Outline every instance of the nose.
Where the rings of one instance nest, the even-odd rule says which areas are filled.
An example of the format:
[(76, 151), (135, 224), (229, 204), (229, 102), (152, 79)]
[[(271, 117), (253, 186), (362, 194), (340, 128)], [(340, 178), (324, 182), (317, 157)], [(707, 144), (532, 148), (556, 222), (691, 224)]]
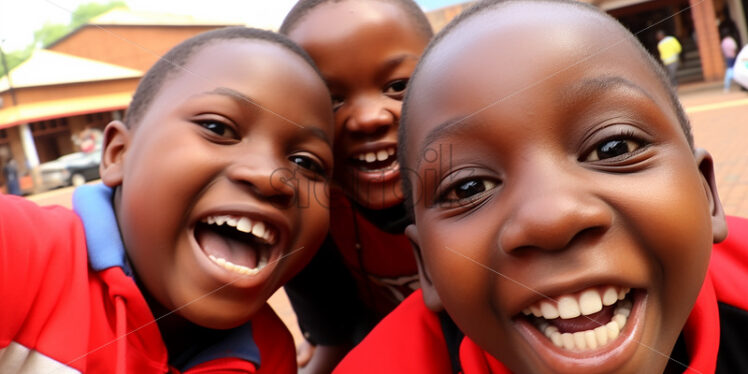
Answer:
[(298, 186), (294, 185), (293, 171), (287, 167), (278, 163), (269, 162), (265, 159), (253, 158), (243, 163), (234, 163), (227, 170), (227, 174), (229, 179), (243, 188), (247, 190), (253, 195), (260, 200), (266, 201), (281, 208), (289, 207), (297, 196), (297, 192)]
[(395, 116), (385, 105), (385, 98), (367, 96), (354, 99), (351, 106), (350, 116), (346, 119), (345, 128), (350, 132), (355, 135), (371, 137), (372, 136), (382, 135), (388, 131), (390, 127), (394, 126), (395, 120)]
[(499, 233), (499, 247), (509, 254), (524, 248), (532, 248), (546, 250), (558, 250), (566, 248), (584, 237), (593, 237), (601, 234), (610, 228), (613, 218), (611, 207), (601, 198), (588, 188), (591, 188), (577, 176), (567, 174), (562, 170), (550, 171), (546, 168), (538, 171), (511, 187), (513, 191), (507, 191), (514, 202), (510, 202), (511, 212), (504, 226)]

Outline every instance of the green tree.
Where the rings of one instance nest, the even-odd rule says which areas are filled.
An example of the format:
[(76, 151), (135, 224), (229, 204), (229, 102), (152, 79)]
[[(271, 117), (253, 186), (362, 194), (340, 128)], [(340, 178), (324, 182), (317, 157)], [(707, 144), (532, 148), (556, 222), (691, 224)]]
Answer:
[[(32, 54), (34, 49), (39, 48), (45, 48), (50, 45), (93, 18), (98, 16), (112, 9), (120, 7), (127, 7), (126, 3), (120, 0), (116, 0), (105, 4), (93, 3), (82, 4), (76, 8), (71, 15), (71, 19), (68, 25), (58, 24), (47, 22), (39, 29), (34, 32), (34, 39), (33, 43), (24, 49), (5, 53), (8, 69), (12, 69), (27, 59)], [(4, 67), (0, 63), (0, 77), (6, 74)]]
[(67, 34), (71, 29), (68, 25), (45, 22), (43, 26), (39, 29), (34, 32), (34, 46), (45, 47)]
[[(5, 53), (5, 59), (9, 70), (17, 66), (24, 61), (30, 56), (33, 51), (33, 43), (26, 48), (22, 50), (18, 50), (7, 53)], [(5, 71), (4, 67), (0, 62), (0, 77), (5, 76)]]
[(92, 3), (82, 4), (72, 13), (70, 27), (74, 29), (86, 23), (91, 19), (112, 9), (120, 7), (127, 7), (126, 2), (117, 0), (119, 1), (112, 1), (106, 4)]

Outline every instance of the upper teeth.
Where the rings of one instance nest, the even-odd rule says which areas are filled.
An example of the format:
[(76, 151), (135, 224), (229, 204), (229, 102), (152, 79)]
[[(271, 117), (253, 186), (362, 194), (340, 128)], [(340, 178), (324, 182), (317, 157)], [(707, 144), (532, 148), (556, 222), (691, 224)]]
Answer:
[(602, 289), (596, 288), (590, 288), (574, 295), (563, 295), (554, 300), (542, 300), (523, 310), (524, 314), (528, 315), (532, 314), (536, 317), (542, 317), (546, 319), (556, 319), (554, 318), (569, 319), (578, 317), (581, 315), (588, 315), (596, 313), (602, 310), (603, 306), (607, 306), (612, 305), (618, 301), (624, 299), (630, 289), (612, 286), (608, 286)]
[(354, 157), (361, 161), (364, 161), (368, 163), (372, 163), (378, 161), (383, 161), (395, 154), (395, 147), (389, 147), (389, 148), (377, 151), (378, 152), (364, 152), (354, 155)]
[[(563, 295), (554, 300), (541, 300), (522, 311), (527, 315), (531, 314), (540, 318), (533, 321), (540, 331), (552, 341), (555, 346), (570, 350), (587, 350), (597, 348), (615, 340), (623, 329), (631, 312), (632, 306), (630, 300), (624, 300), (631, 288), (624, 288), (612, 286), (608, 286), (600, 288), (590, 288), (573, 295)], [(562, 333), (557, 327), (546, 321), (557, 318), (566, 319), (575, 318), (581, 315), (590, 315), (601, 311), (603, 307), (616, 304), (619, 300), (623, 300), (617, 304), (613, 312), (613, 317), (608, 323), (600, 325), (588, 330)]]
[(632, 303), (628, 300), (623, 300), (614, 310), (614, 315), (608, 323), (600, 325), (588, 330), (573, 332), (560, 332), (557, 327), (541, 319), (537, 319), (534, 323), (543, 334), (550, 339), (555, 346), (569, 350), (590, 350), (607, 344), (613, 341), (618, 337), (625, 326), (632, 309)]
[(275, 244), (276, 235), (273, 229), (268, 225), (261, 221), (254, 221), (247, 217), (240, 217), (225, 215), (218, 215), (214, 216), (209, 216), (202, 219), (201, 222), (216, 226), (226, 225), (230, 226), (241, 232), (248, 233), (263, 240), (266, 244)]

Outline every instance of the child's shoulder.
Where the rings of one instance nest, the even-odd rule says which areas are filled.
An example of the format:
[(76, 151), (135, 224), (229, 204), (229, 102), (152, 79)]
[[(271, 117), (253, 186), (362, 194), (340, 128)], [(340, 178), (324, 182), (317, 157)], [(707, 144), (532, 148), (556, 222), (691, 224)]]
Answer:
[(261, 352), (261, 364), (257, 374), (270, 373), (296, 373), (297, 370), (295, 358), (295, 347), (292, 336), (282, 321), (275, 313), (269, 305), (265, 304), (252, 319), (253, 336)]
[(17, 269), (23, 267), (32, 266), (42, 272), (45, 267), (58, 265), (62, 258), (74, 256), (76, 252), (83, 250), (85, 257), (85, 237), (81, 221), (73, 211), (60, 206), (53, 206), (41, 207), (24, 198), (12, 196), (0, 196), (0, 249), (4, 257), (5, 266)]
[[(12, 343), (29, 348), (16, 352), (23, 357), (25, 352), (32, 356), (35, 351), (29, 349), (44, 345), (46, 349), (42, 353), (50, 357), (67, 357), (57, 353), (70, 351), (71, 347), (79, 348), (81, 339), (69, 338), (70, 334), (77, 334), (82, 328), (71, 320), (85, 320), (88, 312), (85, 300), (85, 290), (80, 290), (80, 284), (86, 285), (88, 277), (86, 247), (82, 224), (74, 212), (61, 207), (40, 207), (25, 199), (16, 197), (0, 196), (0, 301), (0, 322), (0, 348)], [(65, 346), (59, 344), (59, 336), (67, 336)]]
[(347, 355), (334, 372), (338, 374), (349, 373), (370, 373), (393, 372), (424, 373), (441, 373), (450, 367), (448, 353), (438, 315), (430, 311), (424, 303), (421, 290), (417, 290), (402, 302), (395, 310), (382, 320), (362, 342)]
[(727, 238), (722, 242), (714, 245), (709, 270), (719, 300), (748, 311), (748, 301), (745, 297), (745, 286), (748, 282), (748, 219), (731, 216), (727, 217), (728, 229)]

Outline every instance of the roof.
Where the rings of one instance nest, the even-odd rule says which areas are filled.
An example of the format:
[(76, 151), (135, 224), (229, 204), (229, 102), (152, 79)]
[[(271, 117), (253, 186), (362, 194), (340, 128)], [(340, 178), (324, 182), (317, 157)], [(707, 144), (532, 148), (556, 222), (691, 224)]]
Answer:
[(135, 11), (122, 7), (115, 8), (92, 19), (53, 42), (46, 48), (51, 48), (76, 34), (81, 30), (88, 27), (118, 26), (129, 27), (143, 26), (148, 27), (193, 27), (197, 26), (212, 27), (237, 26), (244, 24), (225, 20), (208, 19), (196, 18), (192, 16), (166, 13), (141, 11)]
[(53, 118), (66, 117), (77, 115), (106, 111), (125, 109), (130, 103), (132, 96), (132, 92), (119, 92), (121, 93), (101, 94), (91, 95), (83, 97), (75, 97), (31, 103), (24, 103), (14, 106), (7, 106), (0, 110), (0, 129), (14, 126), (19, 124), (45, 120)]
[(237, 23), (224, 20), (208, 19), (202, 19), (187, 15), (181, 15), (164, 13), (140, 11), (135, 11), (124, 8), (115, 8), (90, 20), (87, 24), (102, 26), (107, 25), (130, 26), (219, 26), (238, 25)]
[[(19, 88), (60, 84), (98, 81), (141, 77), (143, 72), (133, 69), (44, 49), (35, 51), (30, 58), (10, 71), (11, 81), (13, 88)], [(0, 80), (0, 92), (8, 90), (9, 86), (7, 77), (3, 76)]]

